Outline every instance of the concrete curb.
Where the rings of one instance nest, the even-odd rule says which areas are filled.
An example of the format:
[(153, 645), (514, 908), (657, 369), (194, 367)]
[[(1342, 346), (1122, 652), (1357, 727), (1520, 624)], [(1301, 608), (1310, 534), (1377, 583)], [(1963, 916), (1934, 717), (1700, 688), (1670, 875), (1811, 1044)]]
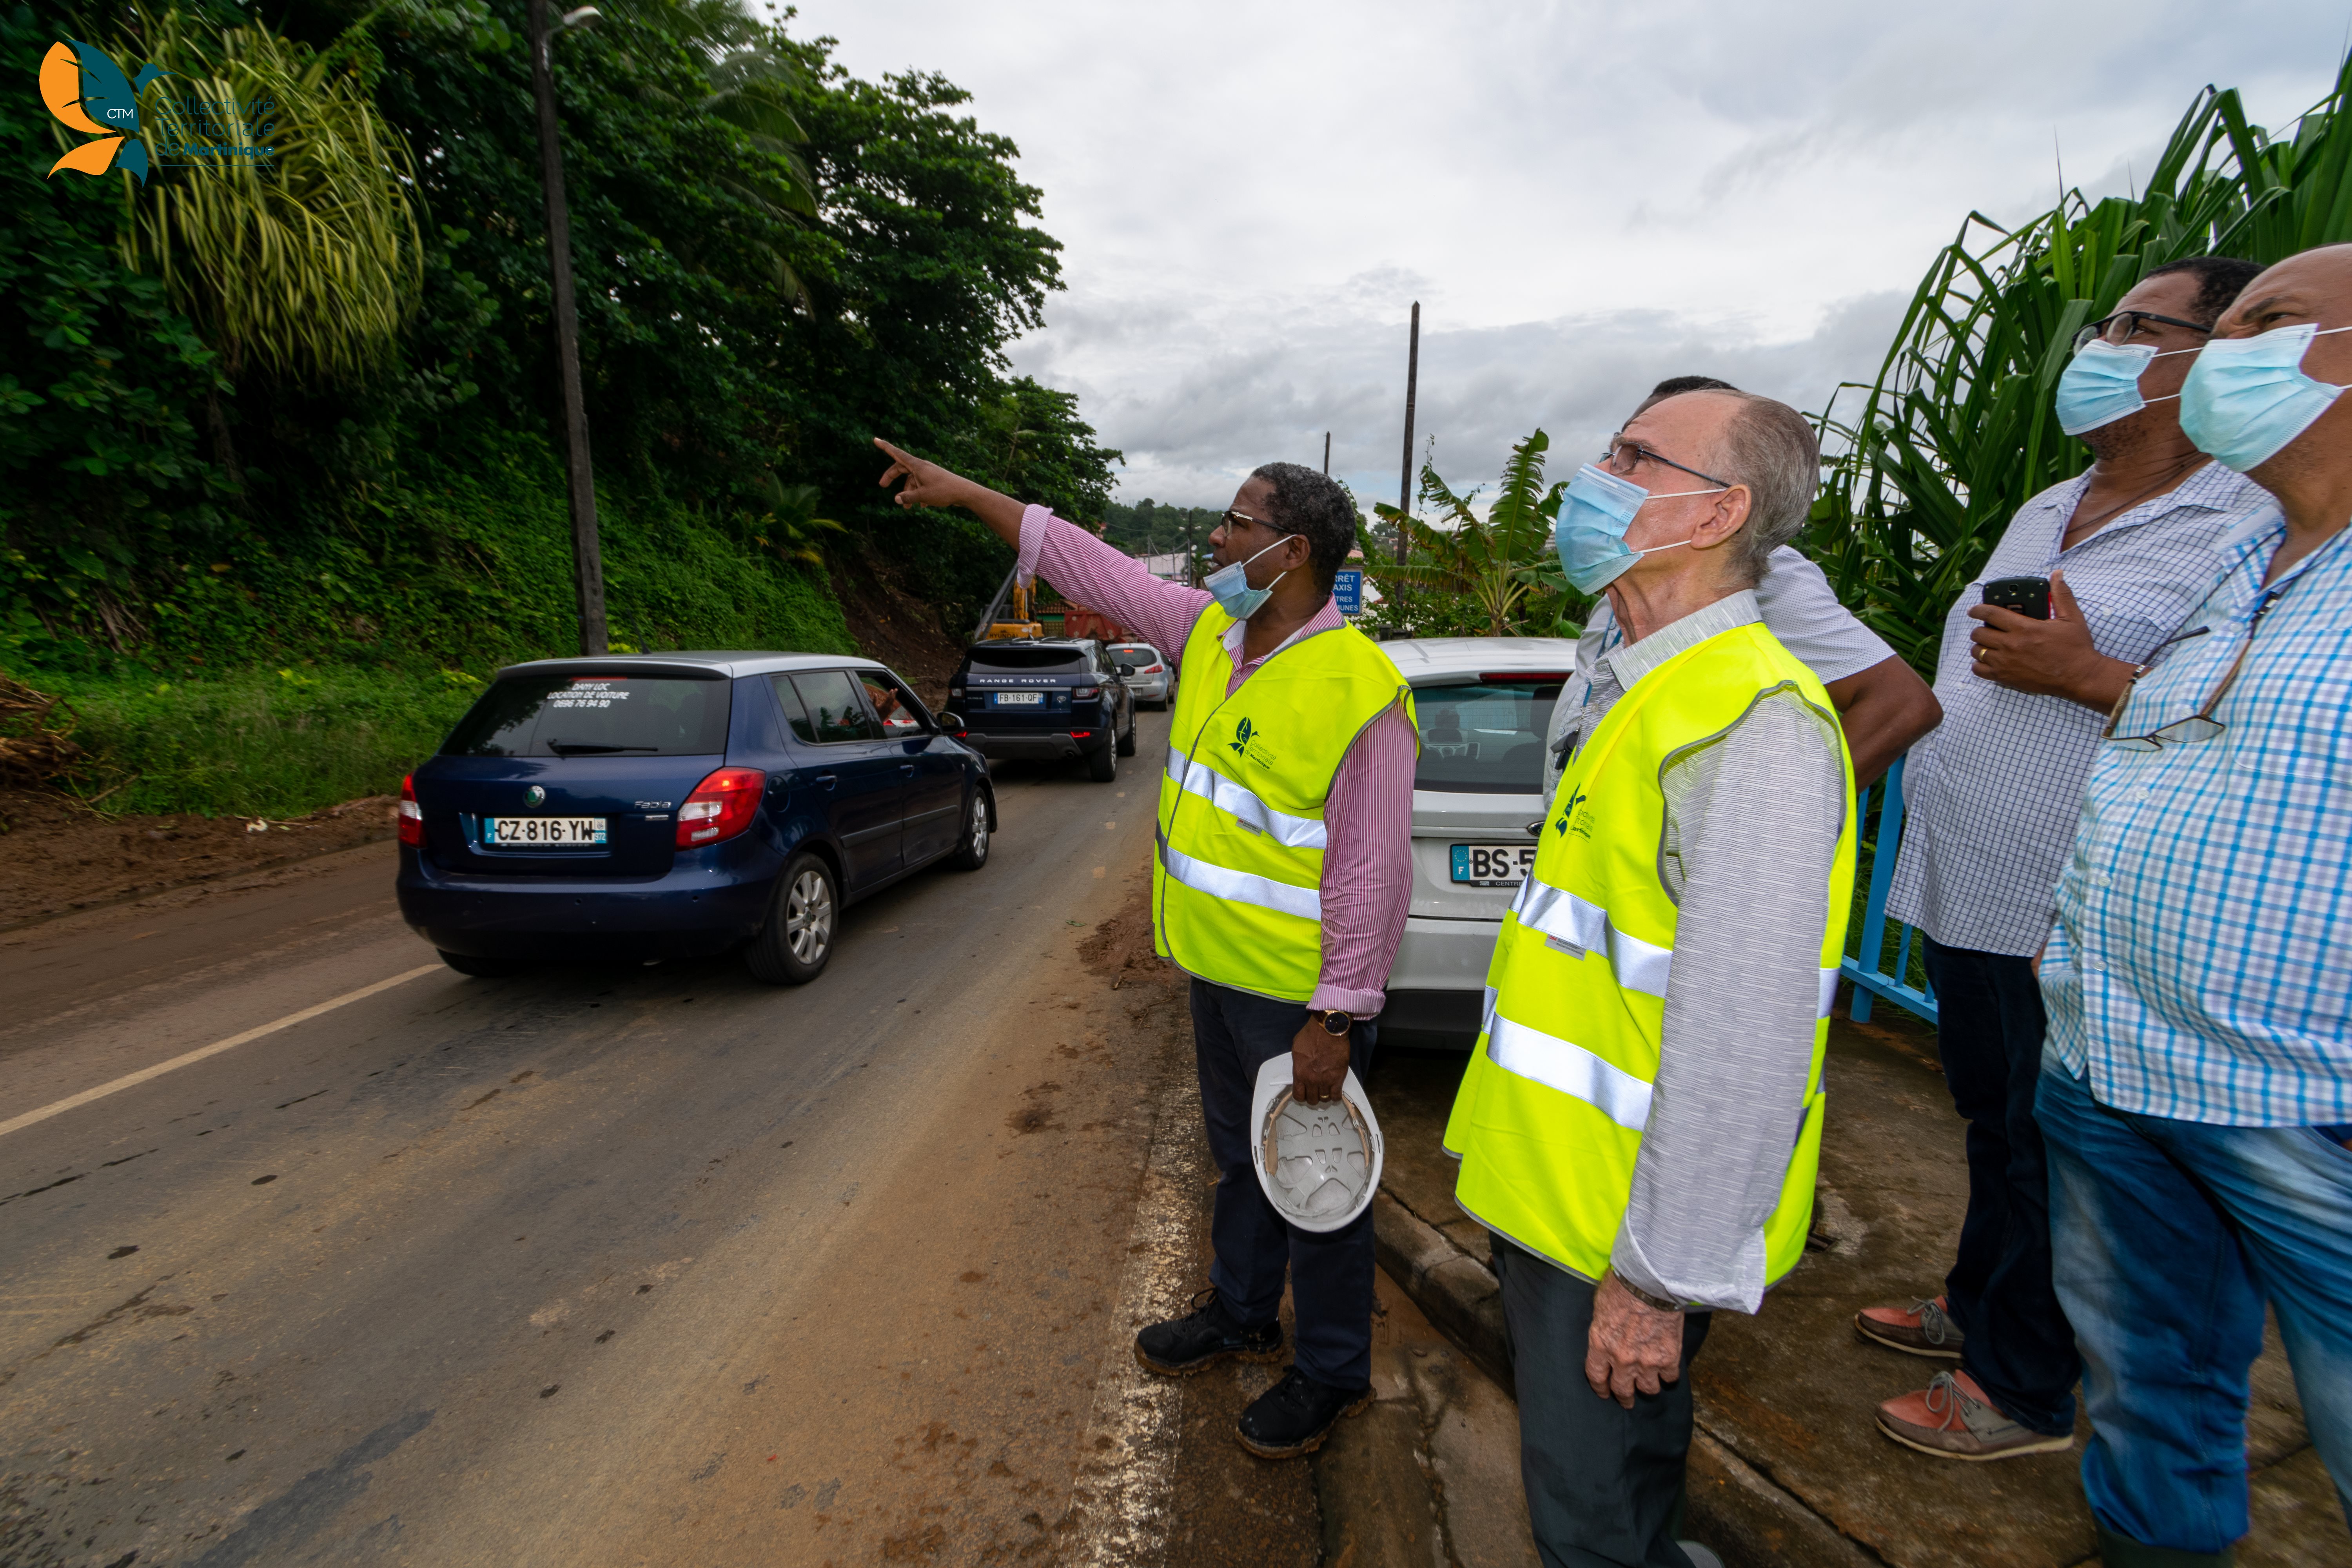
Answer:
[[(1706, 1431), (1703, 1411), (1689, 1457), (1686, 1518), (1693, 1535), (1717, 1549), (1729, 1568), (1883, 1568), (1884, 1560), (1852, 1540)], [(1377, 1259), (1428, 1318), (1508, 1394), (1515, 1393), (1497, 1283), (1492, 1272), (1382, 1189), (1373, 1205)]]

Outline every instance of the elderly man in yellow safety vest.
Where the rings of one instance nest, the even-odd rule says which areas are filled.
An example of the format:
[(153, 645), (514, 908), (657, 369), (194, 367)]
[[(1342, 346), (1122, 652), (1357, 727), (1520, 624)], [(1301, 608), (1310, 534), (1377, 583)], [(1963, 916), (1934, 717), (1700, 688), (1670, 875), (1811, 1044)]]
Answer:
[[(1179, 674), (1168, 763), (1160, 777), (1152, 900), (1158, 951), (1189, 973), (1206, 1133), (1220, 1175), (1212, 1226), (1212, 1287), (1190, 1313), (1140, 1331), (1134, 1353), (1148, 1371), (1184, 1376), (1227, 1359), (1276, 1362), (1284, 1350), (1278, 1311), (1287, 1277), (1297, 1328), (1292, 1368), (1239, 1415), (1237, 1436), (1250, 1451), (1270, 1459), (1297, 1457), (1318, 1447), (1339, 1418), (1369, 1404), (1374, 1243), (1370, 1208), (1326, 1231), (1291, 1223), (1257, 1184), (1249, 1117), (1259, 1069), (1286, 1054), (1296, 1098), (1312, 1105), (1335, 1099), (1349, 1070), (1368, 1071), (1385, 991), (1411, 902), (1411, 795), (1418, 743), (1410, 689), (1385, 652), (1344, 621), (1330, 595), (1335, 575), (1356, 539), (1357, 515), (1344, 489), (1300, 464), (1268, 463), (1247, 478), (1211, 538), (1218, 566), (1201, 589), (1164, 581), (1087, 531), (877, 441), (895, 460), (883, 483), (904, 478), (900, 504), (966, 507), (1019, 551), (1019, 563), (1168, 656)], [(1090, 736), (1098, 780), (1112, 777), (1116, 755), (1109, 733)]]
[(1564, 571), (1586, 593), (1604, 589), (1626, 642), (1602, 658), (1572, 728), (1574, 746), (1545, 820), (1538, 858), (1506, 921), (1492, 962), (1484, 1026), (1446, 1128), (1463, 1208), (1487, 1226), (1514, 1356), (1530, 1521), (1546, 1563), (1685, 1568), (1713, 1554), (1672, 1537), (1693, 1418), (1685, 1371), (1717, 1308), (1750, 1311), (1802, 1255), (1822, 1134), (1823, 1047), (1854, 868), (1852, 768), (1831, 700), (1815, 677), (1765, 628), (1753, 590), (1769, 555), (1801, 529), (1817, 481), (1817, 445), (1804, 419), (1781, 403), (1731, 391), (1698, 391), (1647, 406), (1568, 488), (1556, 536)]

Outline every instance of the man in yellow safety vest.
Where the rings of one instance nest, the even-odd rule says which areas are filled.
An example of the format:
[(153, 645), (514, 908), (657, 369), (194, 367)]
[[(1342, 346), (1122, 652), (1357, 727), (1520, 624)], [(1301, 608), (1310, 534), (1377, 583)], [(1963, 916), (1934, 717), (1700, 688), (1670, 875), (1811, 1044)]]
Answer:
[(1626, 641), (1598, 660), (1537, 856), (1496, 946), (1481, 1035), (1449, 1120), (1445, 1145), (1461, 1159), (1457, 1201), (1488, 1227), (1514, 1359), (1529, 1515), (1545, 1562), (1691, 1567), (1673, 1531), (1693, 1418), (1685, 1371), (1717, 1308), (1750, 1311), (1803, 1253), (1822, 1132), (1823, 1049), (1854, 866), (1852, 769), (1832, 703), (1817, 679), (1765, 628), (1753, 590), (1769, 555), (1801, 528), (1817, 480), (1817, 444), (1801, 416), (1775, 401), (1722, 389), (1675, 395), (1644, 409), (1567, 489), (1556, 533), (1563, 571), (1585, 593), (1604, 590)]
[(966, 507), (1018, 551), (1019, 571), (1035, 574), (1160, 650), (1180, 649), (1168, 762), (1160, 778), (1152, 896), (1157, 949), (1190, 974), (1204, 1121), (1220, 1176), (1212, 1226), (1212, 1288), (1190, 1314), (1142, 1329), (1136, 1358), (1152, 1373), (1184, 1376), (1227, 1359), (1273, 1363), (1283, 1353), (1278, 1311), (1287, 1273), (1297, 1334), (1292, 1368), (1239, 1416), (1238, 1438), (1262, 1458), (1293, 1458), (1318, 1447), (1339, 1419), (1369, 1403), (1374, 1242), (1370, 1207), (1328, 1232), (1290, 1223), (1257, 1183), (1250, 1114), (1260, 1068), (1286, 1053), (1296, 1098), (1313, 1105), (1335, 1099), (1349, 1070), (1368, 1071), (1386, 983), (1404, 928), (1412, 885), (1411, 803), (1417, 740), (1410, 689), (1385, 652), (1344, 621), (1330, 595), (1335, 576), (1355, 540), (1357, 514), (1341, 487), (1300, 464), (1269, 463), (1249, 476), (1212, 536), (1217, 566), (1202, 588), (1167, 582), (1085, 530), (877, 441), (894, 460), (882, 482), (904, 479), (901, 505)]

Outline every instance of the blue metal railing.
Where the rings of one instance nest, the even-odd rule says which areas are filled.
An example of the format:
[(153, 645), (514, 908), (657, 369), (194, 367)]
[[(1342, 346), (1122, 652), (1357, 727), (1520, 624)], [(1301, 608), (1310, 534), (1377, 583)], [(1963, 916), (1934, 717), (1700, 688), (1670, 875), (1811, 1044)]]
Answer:
[(1849, 1015), (1857, 1022), (1867, 1021), (1876, 998), (1892, 1002), (1935, 1025), (1939, 1012), (1931, 989), (1908, 983), (1916, 930), (1898, 921), (1893, 967), (1881, 967), (1886, 956), (1886, 901), (1895, 867), (1905, 815), (1902, 787), (1904, 760), (1897, 758), (1880, 784), (1860, 793), (1858, 809), (1863, 826), (1869, 824), (1871, 798), (1875, 795), (1880, 801), (1868, 893), (1861, 923), (1858, 956), (1848, 956), (1841, 965), (1841, 975), (1853, 984)]

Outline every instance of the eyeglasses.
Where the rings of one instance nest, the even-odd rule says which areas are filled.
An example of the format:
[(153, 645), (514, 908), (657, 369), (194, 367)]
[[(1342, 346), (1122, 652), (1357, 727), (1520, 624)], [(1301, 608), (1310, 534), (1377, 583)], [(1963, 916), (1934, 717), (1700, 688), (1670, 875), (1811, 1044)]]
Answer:
[(1612, 437), (1600, 464), (1608, 471), (1620, 477), (1630, 478), (1636, 473), (1641, 463), (1647, 460), (1706, 480), (1709, 483), (1726, 489), (1733, 488), (1733, 483), (1674, 461), (1639, 444), (1617, 436)]
[(1255, 518), (1236, 510), (1228, 510), (1221, 515), (1220, 525), (1230, 531), (1238, 526), (1261, 526), (1276, 534), (1286, 536), (1295, 531), (1280, 528), (1269, 521)]
[[(2200, 742), (2215, 738), (2224, 731), (2227, 726), (2212, 715), (2242, 671), (2249, 657), (2258, 626), (2266, 614), (2293, 584), (2292, 580), (2267, 590), (2249, 618), (2243, 644), (2218, 684), (2194, 714), (2137, 736), (2117, 736), (2114, 731), (2129, 700), (2132, 685), (2128, 683), (2111, 715), (2101, 739), (2126, 752), (2153, 752), (2167, 746)], [(2200, 627), (2167, 641), (2177, 641), (2203, 634), (2208, 628)]]
[(2145, 310), (2123, 310), (2084, 326), (2077, 332), (2073, 342), (2074, 351), (2079, 352), (2092, 342), (2102, 339), (2117, 345), (2129, 342), (2146, 323), (2154, 322), (2183, 328), (2209, 337), (2212, 331), (2211, 326)]

